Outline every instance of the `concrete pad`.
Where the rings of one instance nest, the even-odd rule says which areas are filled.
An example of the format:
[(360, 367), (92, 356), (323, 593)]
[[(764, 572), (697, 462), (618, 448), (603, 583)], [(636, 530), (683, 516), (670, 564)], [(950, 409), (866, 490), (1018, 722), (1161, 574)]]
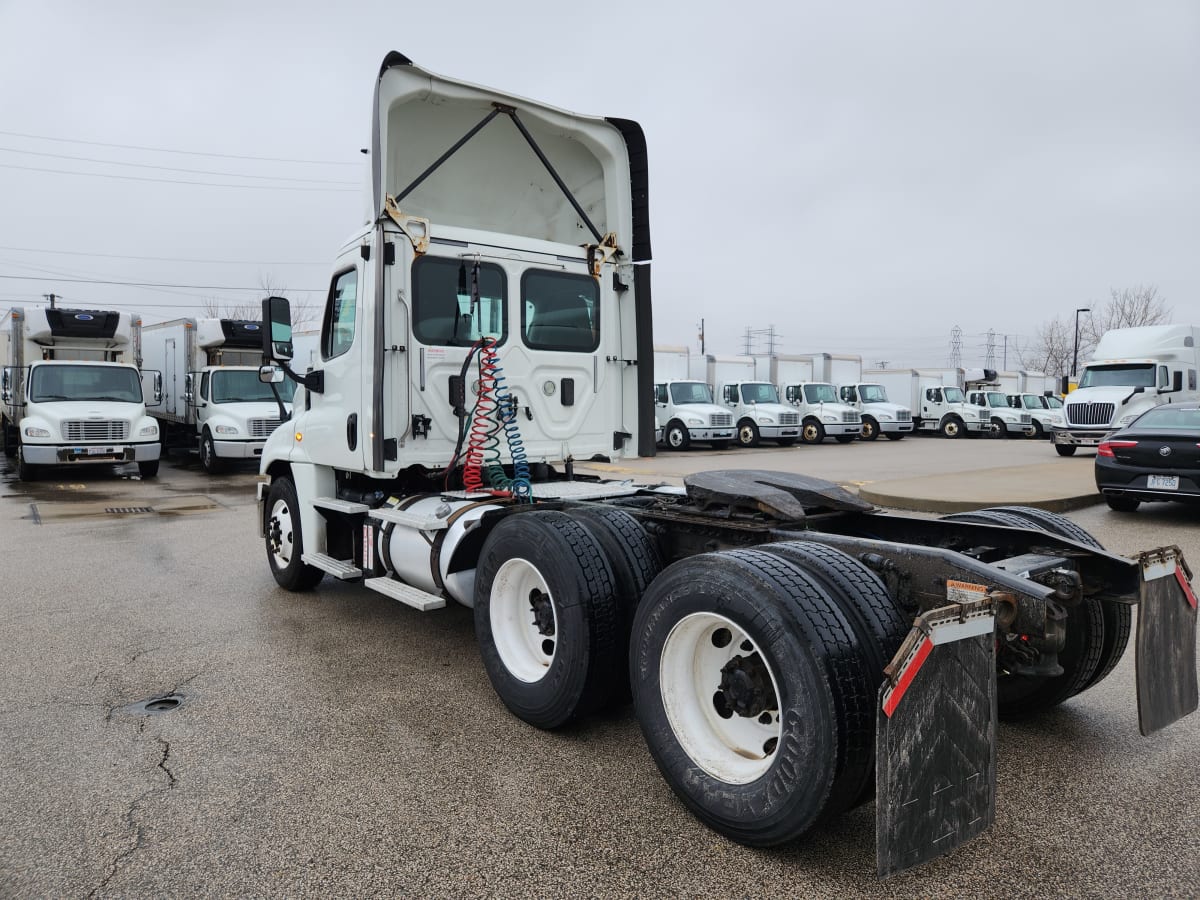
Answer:
[(971, 472), (949, 473), (883, 481), (860, 486), (858, 492), (862, 498), (879, 506), (918, 511), (944, 513), (967, 511), (989, 506), (1010, 505), (1034, 506), (1053, 511), (1076, 509), (1101, 502), (1102, 498), (1096, 489), (1092, 467), (1066, 466), (1055, 461), (1039, 464), (983, 469)]

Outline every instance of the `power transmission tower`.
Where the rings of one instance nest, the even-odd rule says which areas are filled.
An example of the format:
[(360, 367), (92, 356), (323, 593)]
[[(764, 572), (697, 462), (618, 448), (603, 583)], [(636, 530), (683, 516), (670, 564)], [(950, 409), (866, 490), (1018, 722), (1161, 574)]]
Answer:
[(752, 331), (748, 325), (745, 330), (743, 349), (743, 355), (747, 356), (752, 355), (751, 343), (752, 341)]
[(962, 328), (956, 325), (952, 328), (951, 333), (949, 364), (950, 368), (961, 368), (962, 362)]
[(990, 369), (995, 369), (995, 333), (994, 329), (990, 329), (987, 333), (987, 337), (986, 354), (984, 367)]

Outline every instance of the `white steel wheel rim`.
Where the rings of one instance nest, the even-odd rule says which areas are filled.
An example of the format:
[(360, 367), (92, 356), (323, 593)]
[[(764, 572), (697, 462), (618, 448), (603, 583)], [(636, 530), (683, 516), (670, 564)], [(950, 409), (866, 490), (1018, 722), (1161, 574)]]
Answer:
[(291, 510), (287, 500), (279, 499), (274, 504), (271, 511), (271, 521), (268, 533), (272, 543), (271, 548), (272, 555), (278, 567), (283, 569), (290, 565), (294, 550), (294, 533)]
[[(709, 775), (725, 783), (747, 784), (763, 776), (772, 766), (782, 732), (778, 708), (753, 716), (744, 716), (734, 712), (727, 717), (720, 715), (714, 698), (720, 691), (723, 668), (736, 656), (748, 657), (758, 652), (757, 646), (735, 622), (718, 614), (704, 612), (687, 615), (673, 626), (663, 645), (659, 670), (660, 691), (665, 713), (677, 741), (689, 758)], [(763, 658), (776, 701), (779, 696), (778, 679)], [(723, 644), (725, 637), (721, 632), (728, 632), (728, 642)]]
[[(494, 577), (490, 594), (489, 615), (493, 640), (503, 665), (517, 679), (526, 683), (535, 683), (544, 678), (553, 663), (559, 639), (559, 627), (556, 608), (546, 581), (536, 566), (523, 558), (513, 558), (502, 564)], [(534, 606), (535, 594), (544, 595), (548, 602), (553, 625), (551, 633), (545, 634), (540, 630), (535, 619)]]
[(671, 446), (677, 448), (681, 446), (683, 442), (683, 434), (682, 429), (675, 427), (677, 428), (671, 428), (668, 432), (668, 441)]

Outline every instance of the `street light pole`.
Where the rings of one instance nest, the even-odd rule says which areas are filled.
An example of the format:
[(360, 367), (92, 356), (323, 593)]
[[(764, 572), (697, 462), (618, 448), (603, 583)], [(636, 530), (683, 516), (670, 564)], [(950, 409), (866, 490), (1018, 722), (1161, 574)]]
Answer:
[(1079, 314), (1082, 312), (1090, 312), (1090, 308), (1079, 308), (1075, 310), (1075, 322), (1074, 345), (1074, 349), (1071, 372), (1072, 378), (1075, 378), (1077, 371), (1077, 365), (1079, 342)]

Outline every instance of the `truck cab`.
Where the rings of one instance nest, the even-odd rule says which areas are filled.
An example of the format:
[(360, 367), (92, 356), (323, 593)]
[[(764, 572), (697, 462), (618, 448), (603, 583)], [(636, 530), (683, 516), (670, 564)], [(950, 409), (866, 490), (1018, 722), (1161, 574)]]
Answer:
[[(142, 478), (157, 475), (161, 450), (158, 424), (148, 416), (137, 356), (140, 345), (140, 318), (129, 313), (37, 307), (9, 309), (0, 328), (0, 352), (3, 356), (0, 390), (3, 400), (2, 430), (5, 453), (17, 457), (19, 478), (33, 481), (45, 467), (65, 465), (136, 462)], [(161, 400), (161, 375), (147, 371), (151, 405)]]
[(978, 389), (970, 391), (967, 397), (968, 404), (977, 408), (987, 416), (989, 433), (994, 437), (1006, 437), (1016, 433), (1031, 437), (1035, 435), (1035, 430), (1030, 413), (1022, 409), (1018, 410), (1009, 405), (1008, 397), (996, 386), (991, 386), (996, 389)]
[(800, 414), (795, 409), (780, 402), (778, 388), (767, 382), (753, 381), (725, 383), (721, 387), (721, 398), (726, 407), (731, 410), (735, 423), (737, 441), (741, 447), (757, 447), (761, 439), (771, 440), (785, 447), (794, 445), (800, 437)]
[(838, 443), (850, 443), (858, 437), (862, 428), (862, 417), (856, 408), (840, 401), (834, 384), (814, 381), (786, 385), (782, 387), (785, 400), (799, 411), (801, 419), (801, 439), (804, 443), (815, 444), (821, 443), (826, 436), (833, 436)]
[(1031, 417), (1035, 438), (1050, 438), (1053, 427), (1063, 427), (1064, 419), (1061, 408), (1061, 403), (1054, 398), (1056, 406), (1051, 406), (1048, 398), (1042, 395), (1030, 393), (1008, 394), (1007, 399), (1011, 407), (1028, 413)]
[[(199, 442), (201, 463), (208, 473), (218, 471), (223, 460), (256, 459), (261, 456), (266, 439), (282, 420), (278, 402), (270, 384), (261, 383), (258, 366), (206, 366), (187, 375), (184, 400), (193, 410), (193, 429), (190, 436), (190, 443)], [(285, 381), (276, 386), (285, 416), (289, 414), (295, 388), (294, 382)]]
[(862, 382), (840, 386), (839, 393), (842, 402), (858, 410), (862, 421), (860, 436), (863, 441), (874, 441), (881, 433), (891, 440), (900, 440), (914, 430), (912, 412), (908, 407), (889, 401), (885, 387), (877, 383)]
[(990, 419), (987, 411), (966, 404), (963, 390), (955, 385), (928, 383), (920, 387), (919, 417), (915, 421), (916, 430), (938, 432), (944, 437), (957, 438), (965, 435), (975, 437), (987, 430)]
[(671, 380), (655, 384), (656, 431), (665, 445), (674, 450), (684, 450), (694, 441), (708, 442), (714, 449), (726, 449), (734, 439), (733, 415), (729, 410), (714, 403), (711, 388), (704, 382), (692, 380)]

